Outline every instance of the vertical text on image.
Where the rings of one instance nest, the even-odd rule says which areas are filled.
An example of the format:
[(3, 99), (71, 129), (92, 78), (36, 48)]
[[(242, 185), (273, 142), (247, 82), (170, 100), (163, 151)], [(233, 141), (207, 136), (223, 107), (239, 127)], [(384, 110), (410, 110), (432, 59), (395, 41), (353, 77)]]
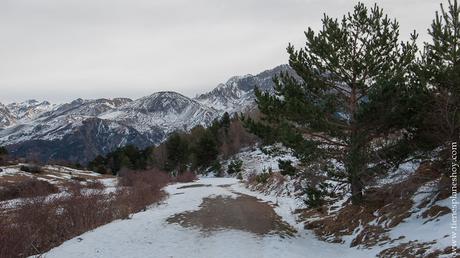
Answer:
[(458, 170), (459, 166), (458, 161), (458, 144), (455, 140), (451, 145), (451, 176), (450, 174), (452, 185), (452, 193), (451, 197), (452, 211), (452, 221), (451, 225), (452, 233), (452, 249), (453, 253), (456, 253), (457, 247), (457, 223), (458, 225), (457, 218), (457, 196), (458, 174)]

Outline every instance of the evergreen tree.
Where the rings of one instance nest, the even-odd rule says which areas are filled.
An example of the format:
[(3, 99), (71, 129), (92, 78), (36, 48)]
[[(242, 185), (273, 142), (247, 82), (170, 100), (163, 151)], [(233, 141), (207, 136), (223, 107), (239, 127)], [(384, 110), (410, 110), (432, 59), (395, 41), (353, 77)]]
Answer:
[[(322, 29), (316, 34), (310, 27), (306, 33), (306, 44), (304, 48), (297, 50), (290, 44), (287, 49), (290, 57), (289, 63), (301, 80), (284, 73), (274, 79), (276, 86), (274, 95), (256, 90), (258, 107), (263, 115), (260, 123), (247, 118), (246, 123), (250, 130), (269, 143), (276, 140), (293, 149), (298, 157), (305, 163), (312, 161), (324, 164), (331, 177), (340, 180), (345, 179), (350, 185), (353, 203), (359, 203), (362, 199), (364, 185), (363, 178), (371, 173), (370, 164), (378, 164), (383, 161), (376, 153), (378, 143), (386, 144), (378, 150), (387, 150), (395, 147), (401, 141), (384, 141), (389, 134), (402, 134), (401, 129), (409, 126), (414, 104), (406, 98), (414, 91), (410, 88), (411, 71), (417, 50), (415, 32), (409, 42), (399, 42), (399, 25), (397, 21), (389, 19), (377, 5), (370, 9), (360, 2), (355, 7), (353, 12), (345, 15), (341, 21), (324, 15)], [(331, 169), (331, 163), (334, 159), (344, 165), (344, 170)], [(401, 135), (395, 139), (406, 139), (409, 135)]]
[(1, 146), (0, 147), (0, 164), (4, 162), (4, 157), (8, 155), (8, 152), (6, 148)]
[(179, 133), (174, 133), (167, 139), (166, 144), (167, 156), (167, 160), (165, 169), (168, 171), (171, 171), (177, 168), (179, 172), (185, 171), (185, 165), (187, 164), (189, 156), (189, 147), (188, 142), (184, 139), (182, 137)]
[(218, 155), (218, 144), (212, 132), (213, 131), (206, 130), (200, 137), (196, 143), (194, 147), (195, 165), (197, 167), (206, 167), (212, 164), (212, 162), (216, 160)]
[(88, 169), (89, 169), (101, 174), (105, 174), (107, 173), (107, 169), (106, 164), (107, 166), (106, 160), (103, 156), (99, 155), (97, 157), (88, 164)]
[(228, 131), (231, 123), (230, 114), (229, 116), (228, 112), (225, 112), (222, 117), (221, 120), (221, 127), (224, 128), (225, 135), (228, 135)]
[(8, 155), (8, 152), (6, 148), (2, 146), (0, 146), (0, 156), (4, 156)]
[(123, 152), (121, 152), (118, 159), (119, 163), (117, 171), (118, 171), (122, 169), (133, 169), (133, 165), (128, 155)]
[(231, 161), (230, 162), (228, 165), (227, 173), (231, 175), (233, 174), (237, 174), (241, 172), (242, 171), (243, 161), (240, 159), (235, 159)]
[(424, 103), (430, 108), (425, 121), (431, 134), (439, 144), (443, 145), (450, 141), (458, 139), (460, 132), (460, 25), (460, 9), (457, 0), (450, 1), (446, 10), (441, 3), (441, 11), (437, 12), (430, 29), (428, 31), (432, 38), (432, 42), (425, 44), (425, 50), (421, 59), (422, 81), (426, 83), (431, 93), (431, 102)]

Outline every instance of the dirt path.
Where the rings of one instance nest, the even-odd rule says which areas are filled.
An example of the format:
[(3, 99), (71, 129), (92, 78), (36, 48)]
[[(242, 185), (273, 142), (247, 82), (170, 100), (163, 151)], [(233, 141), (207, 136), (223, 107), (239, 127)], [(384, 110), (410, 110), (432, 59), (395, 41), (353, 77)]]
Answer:
[(220, 196), (204, 198), (199, 210), (195, 211), (189, 211), (173, 215), (166, 220), (169, 223), (177, 223), (184, 227), (197, 227), (203, 232), (207, 233), (229, 229), (240, 230), (250, 232), (258, 235), (277, 234), (281, 236), (293, 236), (297, 231), (287, 223), (283, 221), (281, 217), (276, 213), (270, 205), (252, 196), (241, 194), (236, 194), (239, 196), (233, 197)]
[(285, 258), (370, 257), (374, 256), (339, 244), (329, 244), (318, 240), (294, 222), (294, 218), (286, 206), (279, 206), (274, 210), (274, 205), (267, 200), (263, 201), (255, 197), (255, 193), (250, 192), (234, 179), (228, 178), (208, 178), (194, 183), (170, 185), (166, 189), (170, 196), (162, 203), (145, 211), (134, 215), (131, 219), (116, 221), (70, 240), (47, 253), (44, 257), (82, 258), (87, 257), (134, 258), (139, 257), (178, 258), (281, 258)]

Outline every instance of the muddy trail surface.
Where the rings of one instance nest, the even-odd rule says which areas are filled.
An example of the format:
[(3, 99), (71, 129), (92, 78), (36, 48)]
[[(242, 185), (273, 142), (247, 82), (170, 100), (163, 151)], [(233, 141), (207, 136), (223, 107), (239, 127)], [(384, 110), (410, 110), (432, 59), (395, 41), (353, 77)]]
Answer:
[(284, 204), (278, 205), (278, 201), (247, 190), (238, 180), (231, 178), (202, 178), (196, 182), (170, 185), (164, 189), (169, 195), (162, 203), (152, 206), (144, 212), (136, 213), (129, 219), (115, 221), (67, 241), (41, 257), (51, 257), (82, 258), (89, 257), (134, 258), (138, 257), (183, 258), (282, 258), (359, 257), (374, 257), (368, 253), (351, 249), (344, 245), (327, 243), (317, 240), (314, 235), (303, 229), (302, 225), (297, 223), (288, 206)]
[(245, 231), (261, 236), (268, 234), (277, 234), (281, 236), (293, 236), (297, 231), (287, 223), (283, 221), (281, 217), (273, 210), (272, 206), (252, 196), (238, 193), (236, 197), (220, 196), (204, 198), (199, 210), (195, 211), (189, 211), (173, 215), (167, 219), (167, 223), (177, 223), (184, 227), (195, 227), (206, 233), (210, 233), (216, 231), (230, 229)]

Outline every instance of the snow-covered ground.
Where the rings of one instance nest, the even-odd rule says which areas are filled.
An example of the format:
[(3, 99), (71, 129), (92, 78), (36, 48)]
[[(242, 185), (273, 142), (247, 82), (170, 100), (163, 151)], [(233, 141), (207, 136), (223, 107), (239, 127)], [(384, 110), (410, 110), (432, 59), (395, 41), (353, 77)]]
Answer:
[[(296, 222), (291, 211), (297, 206), (290, 198), (278, 198), (262, 195), (248, 190), (234, 178), (202, 178), (196, 182), (192, 183), (170, 185), (165, 189), (169, 196), (164, 202), (145, 211), (133, 215), (132, 219), (116, 221), (101, 227), (70, 240), (46, 253), (44, 257), (79, 257), (160, 257), (189, 258), (224, 257), (235, 258), (242, 257), (246, 258), (259, 257), (267, 258), (274, 257), (300, 258), (343, 257), (351, 257), (355, 258), (375, 256), (375, 252), (370, 250), (357, 250), (341, 244), (331, 244), (317, 240), (312, 233), (303, 229), (301, 225)], [(240, 230), (226, 229), (204, 234), (199, 228), (185, 228), (177, 224), (169, 224), (166, 219), (176, 214), (191, 211), (199, 210), (204, 198), (209, 197), (222, 196), (235, 197), (241, 193), (255, 196), (266, 202), (277, 204), (275, 210), (285, 221), (299, 231), (294, 237), (282, 237), (276, 234), (258, 235)], [(211, 186), (203, 187), (179, 188), (182, 186), (191, 184), (202, 184)]]
[(243, 178), (247, 178), (250, 174), (258, 174), (269, 171), (267, 170), (279, 171), (279, 164), (278, 160), (288, 160), (292, 162), (292, 165), (296, 165), (299, 164), (298, 159), (293, 156), (292, 152), (287, 149), (280, 146), (274, 146), (281, 149), (280, 153), (273, 154), (269, 154), (263, 153), (260, 148), (249, 148), (245, 149), (229, 158), (229, 159), (223, 162), (224, 169), (226, 169), (231, 161), (237, 159), (241, 160), (243, 162), (242, 169)]
[[(57, 187), (58, 189), (58, 193), (49, 194), (47, 198), (51, 199), (55, 197), (67, 195), (66, 183), (75, 183), (79, 184), (83, 187), (83, 192), (91, 192), (93, 189), (84, 189), (90, 183), (95, 183), (99, 182), (103, 185), (105, 193), (110, 193), (116, 191), (118, 181), (117, 177), (110, 175), (103, 175), (92, 171), (80, 170), (58, 165), (51, 165), (41, 166), (41, 173), (30, 173), (21, 170), (21, 166), (31, 166), (28, 164), (21, 164), (6, 166), (0, 166), (0, 191), (4, 187), (9, 185), (14, 186), (31, 179), (33, 179), (46, 182)], [(4, 209), (13, 208), (24, 201), (33, 197), (24, 198), (23, 196), (19, 198), (11, 199), (0, 201), (0, 207)]]

